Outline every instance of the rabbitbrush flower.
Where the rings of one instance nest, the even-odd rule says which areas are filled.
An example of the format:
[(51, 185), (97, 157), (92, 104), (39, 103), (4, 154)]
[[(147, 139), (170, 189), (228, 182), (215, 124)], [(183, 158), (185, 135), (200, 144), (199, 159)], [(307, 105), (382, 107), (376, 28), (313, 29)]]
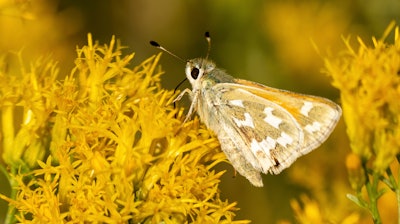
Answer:
[(225, 156), (218, 149), (218, 141), (195, 119), (182, 125), (183, 110), (172, 107), (172, 101), (177, 95), (172, 91), (163, 89), (160, 84), (161, 72), (157, 65), (160, 55), (150, 57), (132, 69), (127, 68), (134, 54), (123, 55), (121, 45), (113, 38), (109, 45), (99, 46), (89, 34), (87, 46), (77, 49), (76, 67), (61, 81), (57, 81), (57, 64), (46, 59), (37, 61), (28, 69), (22, 68), (17, 75), (7, 73), (6, 58), (2, 58), (0, 94), (2, 157), (7, 167), (4, 171), (8, 177), (12, 188), (11, 196), (0, 195), (5, 200), (10, 204), (6, 223), (204, 223), (248, 223), (248, 221), (233, 221), (237, 205), (220, 199), (218, 184), (223, 173), (211, 169), (217, 164), (225, 161)]
[[(400, 208), (400, 193), (399, 178), (394, 176), (398, 171), (400, 147), (400, 50), (399, 27), (395, 27), (394, 36), (394, 44), (389, 44), (385, 41), (395, 26), (395, 23), (391, 23), (381, 39), (373, 38), (373, 46), (369, 47), (358, 37), (359, 49), (355, 50), (351, 45), (349, 39), (344, 39), (348, 49), (336, 59), (326, 59), (326, 68), (328, 73), (333, 79), (333, 85), (340, 90), (343, 113), (352, 152), (348, 157), (347, 164), (349, 175), (349, 180), (357, 195), (347, 195), (350, 199), (360, 206), (369, 210), (375, 223), (382, 223), (379, 211), (385, 208), (378, 208), (378, 200), (388, 190), (395, 192), (399, 210)], [(367, 199), (363, 195), (362, 190), (367, 191)], [(400, 209), (398, 213), (400, 223)]]

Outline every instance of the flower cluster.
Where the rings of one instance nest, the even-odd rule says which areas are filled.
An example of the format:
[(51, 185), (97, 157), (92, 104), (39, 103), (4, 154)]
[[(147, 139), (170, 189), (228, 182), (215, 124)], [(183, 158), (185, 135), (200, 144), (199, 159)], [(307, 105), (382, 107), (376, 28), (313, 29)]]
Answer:
[[(156, 66), (161, 54), (151, 57), (132, 69), (127, 68), (134, 54), (123, 55), (121, 45), (113, 38), (109, 45), (101, 46), (88, 35), (88, 46), (77, 49), (76, 67), (61, 81), (57, 81), (57, 64), (47, 60), (40, 60), (33, 64), (30, 69), (21, 69), (19, 75), (11, 75), (5, 66), (1, 67), (0, 76), (3, 81), (0, 86), (2, 157), (8, 169), (3, 169), (9, 178), (13, 191), (10, 197), (4, 195), (0, 197), (10, 203), (6, 223), (62, 223), (66, 222), (77, 223), (227, 223), (248, 223), (248, 221), (233, 221), (237, 205), (220, 199), (218, 184), (223, 173), (211, 169), (217, 164), (225, 161), (225, 156), (218, 149), (218, 142), (209, 131), (203, 128), (196, 119), (182, 125), (183, 110), (172, 107), (172, 101), (177, 95), (172, 91), (162, 89), (160, 85), (161, 70)], [(21, 124), (16, 124), (19, 115), (22, 119)]]
[[(327, 72), (333, 79), (333, 85), (340, 90), (343, 113), (352, 152), (348, 157), (346, 163), (352, 188), (356, 191), (358, 195), (347, 195), (350, 199), (359, 205), (368, 209), (371, 213), (375, 223), (380, 223), (381, 219), (379, 213), (378, 200), (387, 189), (393, 190), (400, 199), (399, 183), (393, 175), (392, 170), (398, 168), (400, 149), (400, 53), (399, 27), (395, 27), (394, 38), (394, 44), (389, 44), (385, 42), (395, 26), (392, 22), (381, 39), (373, 39), (373, 47), (369, 47), (358, 37), (358, 42), (360, 46), (358, 50), (354, 50), (349, 39), (344, 39), (348, 49), (338, 59), (326, 59), (326, 66)], [(367, 198), (362, 194), (365, 190)]]

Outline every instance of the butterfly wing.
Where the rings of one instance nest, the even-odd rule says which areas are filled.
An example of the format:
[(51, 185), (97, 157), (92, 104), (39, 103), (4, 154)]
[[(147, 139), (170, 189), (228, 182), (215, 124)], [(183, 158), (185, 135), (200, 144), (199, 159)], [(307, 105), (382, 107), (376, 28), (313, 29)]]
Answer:
[(276, 103), (266, 100), (247, 91), (225, 83), (215, 85), (210, 89), (202, 93), (203, 97), (199, 98), (197, 111), (204, 123), (217, 134), (222, 149), (227, 157), (238, 172), (245, 177), (255, 186), (261, 187), (263, 185), (260, 172), (267, 173), (286, 163), (292, 163), (295, 159), (294, 155), (299, 154), (294, 152), (298, 151), (304, 139), (303, 133), (293, 116)]
[(301, 127), (304, 133), (304, 141), (300, 153), (305, 154), (318, 147), (327, 139), (339, 120), (342, 112), (340, 107), (335, 103), (327, 99), (319, 97), (295, 93), (288, 91), (273, 88), (249, 81), (239, 79), (235, 79), (236, 83), (243, 89), (253, 94), (278, 104), (281, 106), (291, 114), (292, 114)]
[(247, 178), (254, 186), (259, 187), (263, 186), (262, 178), (259, 170), (255, 169), (248, 159), (243, 155), (242, 151), (238, 149), (234, 142), (231, 140), (232, 136), (226, 132), (222, 132), (218, 137), (222, 150), (225, 154), (230, 162), (237, 172), (238, 172), (243, 176)]
[[(216, 133), (221, 143), (221, 147), (238, 172), (247, 177), (240, 171), (240, 167), (248, 167), (247, 164), (241, 163), (235, 164), (234, 158), (230, 158), (228, 150), (232, 147), (245, 158), (248, 163), (250, 163), (253, 169), (259, 172), (267, 173), (271, 171), (287, 164), (291, 164), (298, 156), (300, 148), (304, 141), (304, 135), (300, 126), (292, 115), (281, 106), (271, 101), (262, 98), (248, 91), (241, 88), (234, 84), (225, 83), (215, 85), (209, 93), (204, 99), (213, 104), (206, 107), (214, 109), (212, 117), (218, 118), (208, 123), (206, 118), (202, 120)], [(232, 144), (228, 145), (229, 140)]]
[[(255, 170), (265, 173), (269, 172), (276, 174), (289, 166), (299, 157), (317, 147), (328, 137), (339, 119), (341, 112), (340, 107), (328, 100), (317, 97), (297, 94), (264, 86), (259, 84), (243, 80), (235, 80), (237, 83), (224, 83), (216, 84), (213, 88), (213, 94), (217, 99), (211, 99), (211, 102), (216, 102), (216, 112), (223, 121), (218, 122), (221, 127), (216, 128), (218, 137), (229, 138), (232, 142), (230, 147), (234, 146)], [(224, 146), (226, 140), (220, 140), (222, 149), (226, 152), (228, 147)], [(235, 168), (243, 175), (237, 167), (241, 165), (236, 163)]]

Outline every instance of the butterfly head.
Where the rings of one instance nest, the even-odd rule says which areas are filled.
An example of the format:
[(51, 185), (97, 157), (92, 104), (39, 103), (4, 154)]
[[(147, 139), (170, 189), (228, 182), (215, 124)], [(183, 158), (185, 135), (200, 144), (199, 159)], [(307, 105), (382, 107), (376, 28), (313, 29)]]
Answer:
[(197, 58), (187, 61), (185, 72), (187, 78), (191, 84), (194, 88), (199, 87), (200, 83), (200, 80), (202, 80), (202, 77), (207, 75), (215, 69), (215, 65), (212, 61), (202, 58)]

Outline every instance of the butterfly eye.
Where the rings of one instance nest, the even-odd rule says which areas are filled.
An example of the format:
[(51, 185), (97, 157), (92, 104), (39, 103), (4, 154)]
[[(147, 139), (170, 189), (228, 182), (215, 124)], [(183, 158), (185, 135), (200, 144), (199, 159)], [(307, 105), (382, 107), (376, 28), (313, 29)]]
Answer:
[(193, 68), (191, 72), (191, 75), (193, 79), (197, 79), (200, 71), (199, 70), (198, 68)]

